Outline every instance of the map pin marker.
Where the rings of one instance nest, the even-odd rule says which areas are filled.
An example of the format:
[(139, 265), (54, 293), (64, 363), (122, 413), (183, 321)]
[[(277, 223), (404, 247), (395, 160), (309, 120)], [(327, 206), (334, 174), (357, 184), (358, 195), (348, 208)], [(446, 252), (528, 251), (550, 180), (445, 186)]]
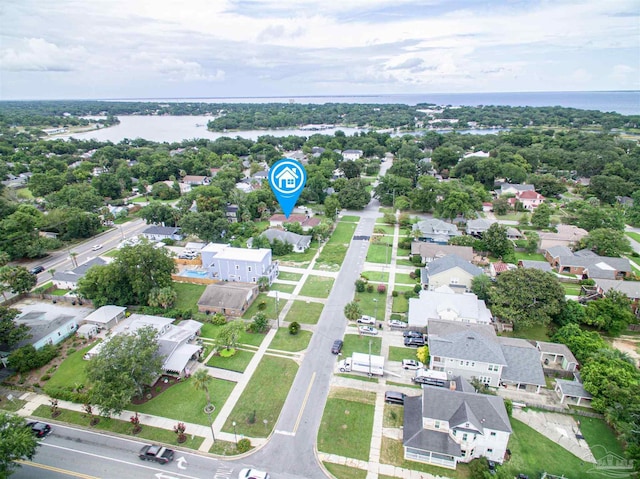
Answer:
[(283, 211), (286, 218), (290, 216), (297, 200), (306, 184), (307, 176), (305, 169), (298, 161), (290, 158), (284, 158), (273, 164), (269, 172), (268, 178), (270, 186)]

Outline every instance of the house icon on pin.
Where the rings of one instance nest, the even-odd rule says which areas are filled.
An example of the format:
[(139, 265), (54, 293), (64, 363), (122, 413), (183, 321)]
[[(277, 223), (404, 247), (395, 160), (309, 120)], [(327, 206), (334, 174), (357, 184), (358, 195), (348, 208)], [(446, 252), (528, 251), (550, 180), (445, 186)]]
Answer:
[(281, 189), (294, 189), (299, 176), (296, 171), (289, 167), (286, 167), (276, 175), (276, 179)]

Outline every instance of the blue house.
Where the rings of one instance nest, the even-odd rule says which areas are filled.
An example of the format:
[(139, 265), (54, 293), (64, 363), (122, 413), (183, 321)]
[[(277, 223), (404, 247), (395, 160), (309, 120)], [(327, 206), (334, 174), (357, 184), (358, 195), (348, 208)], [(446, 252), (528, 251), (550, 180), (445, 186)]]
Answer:
[(76, 317), (69, 315), (61, 314), (54, 316), (43, 311), (32, 310), (15, 319), (17, 324), (26, 324), (30, 330), (31, 338), (25, 340), (17, 345), (18, 348), (29, 344), (33, 345), (35, 349), (39, 349), (48, 344), (54, 345), (61, 342), (76, 331), (78, 326)]
[(278, 275), (278, 263), (273, 261), (271, 249), (251, 249), (231, 247), (227, 244), (210, 243), (201, 250), (202, 267), (208, 271), (211, 278), (226, 281), (257, 283), (260, 277), (264, 276), (269, 279), (269, 285)]

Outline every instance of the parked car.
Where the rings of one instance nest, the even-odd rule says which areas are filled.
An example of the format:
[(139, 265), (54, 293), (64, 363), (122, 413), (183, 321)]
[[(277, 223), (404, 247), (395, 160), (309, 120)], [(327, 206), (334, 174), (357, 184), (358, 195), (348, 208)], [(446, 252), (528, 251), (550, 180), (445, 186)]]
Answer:
[(375, 318), (374, 318), (370, 316), (364, 315), (356, 321), (358, 322), (356, 323), (363, 324), (367, 324), (371, 325), (375, 324), (376, 321)]
[(250, 468), (245, 468), (240, 471), (238, 478), (241, 479), (270, 479), (270, 475), (266, 472), (265, 472)]
[(343, 346), (343, 341), (341, 340), (335, 340), (332, 346), (331, 351), (334, 354), (340, 354), (341, 351)]
[(399, 320), (391, 319), (393, 320), (389, 320), (389, 326), (393, 328), (393, 327), (398, 328), (407, 328), (407, 323), (400, 320)]
[(35, 436), (39, 438), (42, 438), (46, 436), (50, 433), (52, 429), (50, 425), (42, 422), (27, 422), (27, 427), (31, 429)]
[(373, 327), (369, 326), (361, 326), (358, 328), (360, 334), (371, 335), (376, 335), (378, 334), (378, 330)]
[(417, 331), (412, 330), (408, 330), (403, 332), (403, 335), (405, 338), (409, 337), (413, 337), (422, 338), (423, 336), (423, 334)]
[(95, 245), (91, 248), (93, 252), (94, 251), (97, 251), (103, 248), (103, 245), (101, 244), (97, 244)]
[(404, 345), (409, 347), (413, 346), (418, 347), (424, 346), (425, 342), (424, 338), (412, 337), (406, 337), (404, 341)]
[(402, 365), (405, 370), (415, 370), (424, 368), (424, 364), (416, 360), (408, 359), (403, 359), (402, 361)]
[(36, 266), (29, 271), (32, 275), (36, 275), (40, 273), (45, 271), (45, 270), (44, 266), (40, 265), (38, 266)]
[(405, 405), (404, 404), (404, 400), (406, 395), (404, 393), (393, 391), (389, 391), (385, 392), (385, 402), (389, 404)]

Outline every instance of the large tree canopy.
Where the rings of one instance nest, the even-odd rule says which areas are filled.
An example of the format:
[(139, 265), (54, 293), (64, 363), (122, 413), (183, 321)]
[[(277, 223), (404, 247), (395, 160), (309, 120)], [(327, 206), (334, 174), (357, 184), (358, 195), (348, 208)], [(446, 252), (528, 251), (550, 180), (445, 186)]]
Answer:
[(134, 396), (143, 394), (144, 385), (150, 385), (161, 372), (163, 359), (160, 355), (156, 329), (151, 326), (138, 329), (134, 334), (119, 334), (109, 340), (95, 357), (91, 359), (87, 367), (87, 377), (91, 384), (91, 390), (90, 395), (92, 402), (98, 406), (103, 415), (119, 415), (129, 403)]
[(504, 272), (498, 276), (495, 287), (490, 294), (490, 298), (493, 314), (505, 320), (512, 321), (515, 327), (526, 327), (538, 324), (546, 324), (561, 312), (565, 303), (564, 290), (557, 279), (550, 273), (535, 269), (517, 268), (519, 269)]
[(15, 460), (31, 460), (35, 454), (38, 443), (37, 439), (30, 428), (25, 427), (25, 423), (22, 417), (4, 412), (0, 412), (0, 477), (5, 478), (12, 474), (19, 465)]
[(15, 318), (20, 312), (19, 310), (0, 306), (0, 345), (7, 345), (9, 348), (13, 346), (24, 339), (29, 338), (29, 328), (23, 324), (18, 325), (14, 320)]

